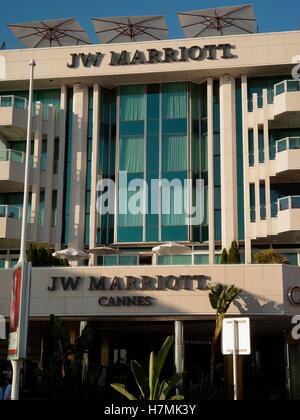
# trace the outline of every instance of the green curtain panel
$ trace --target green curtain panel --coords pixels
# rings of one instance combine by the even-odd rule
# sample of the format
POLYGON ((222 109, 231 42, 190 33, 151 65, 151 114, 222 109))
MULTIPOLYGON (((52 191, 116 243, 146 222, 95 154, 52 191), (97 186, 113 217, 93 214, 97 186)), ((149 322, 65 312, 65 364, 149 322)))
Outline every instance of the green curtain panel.
POLYGON ((187 118, 187 87, 186 83, 172 83, 163 85, 163 119, 182 119, 187 118))
POLYGON ((127 86, 121 87, 120 92, 120 120, 124 122, 137 121, 143 121, 145 117, 145 89, 144 85, 137 85, 135 86, 127 86))
MULTIPOLYGON (((169 214, 167 214, 168 206, 162 205, 162 224, 165 226, 182 226, 186 225, 186 217, 184 209, 184 204, 186 200, 183 191, 180 195, 174 188, 170 188, 170 197, 169 214)), ((164 199, 168 201, 168 196, 163 194, 162 200, 164 204, 164 199)))
POLYGON ((144 138, 140 136, 138 137, 122 137, 120 140, 120 171, 126 171, 132 173, 139 173, 144 171, 144 138))
POLYGON ((187 137, 183 135, 175 135, 171 136, 164 136, 163 141, 163 172, 182 171, 186 171, 188 166, 187 159, 187 137))
MULTIPOLYGON (((142 213, 136 214, 132 214, 128 212, 127 214, 119 214, 118 217, 118 226, 121 227, 139 227, 143 226, 143 215, 142 213)), ((128 191, 127 194, 128 204, 132 196, 133 196, 138 193, 136 191, 134 192, 128 191)), ((127 211, 128 209, 129 205, 128 207, 127 205, 127 211)))

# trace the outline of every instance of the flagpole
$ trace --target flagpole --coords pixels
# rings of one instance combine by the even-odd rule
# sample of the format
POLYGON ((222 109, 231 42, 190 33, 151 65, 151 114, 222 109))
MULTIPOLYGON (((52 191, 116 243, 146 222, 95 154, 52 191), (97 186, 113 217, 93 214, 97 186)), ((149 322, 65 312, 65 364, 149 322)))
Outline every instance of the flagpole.
MULTIPOLYGON (((30 166, 31 144, 32 118, 33 92, 34 70, 36 64, 33 59, 29 62, 30 70, 30 78, 29 91, 28 110, 27 133, 25 166, 24 187, 23 207, 22 216, 22 225, 21 236, 20 255, 18 264, 22 264, 24 269, 27 262, 27 235, 28 225, 27 221, 28 217, 28 208, 29 188, 30 166)), ((22 363, 21 359, 11 361, 13 371, 12 382, 12 387, 11 400, 19 400, 20 380, 20 372, 22 363)), ((28 326, 23 325, 24 320, 20 319, 20 326, 27 328, 28 326)), ((25 276, 22 281, 26 281, 25 276)), ((20 317, 23 315, 21 311, 20 317)))

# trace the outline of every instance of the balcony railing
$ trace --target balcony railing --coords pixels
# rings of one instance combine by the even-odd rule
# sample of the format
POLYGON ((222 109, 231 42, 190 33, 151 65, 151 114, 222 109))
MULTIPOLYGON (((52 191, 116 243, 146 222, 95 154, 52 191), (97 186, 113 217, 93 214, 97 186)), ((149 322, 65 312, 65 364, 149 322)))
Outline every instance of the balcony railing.
POLYGON ((9 162, 13 162, 17 163, 24 164, 25 160, 25 154, 24 152, 8 149, 0 149, 0 162, 2 161, 9 162))
POLYGON ((291 209, 300 209, 300 196, 288 196, 290 197, 285 197, 278 200, 278 205, 279 211, 283 211, 291 209))
POLYGON ((287 150, 291 150, 300 149, 300 137, 288 137, 290 138, 285 138, 277 141, 276 144, 276 152, 279 153, 287 150))
POLYGON ((0 205, 0 218, 7 218, 18 219, 20 220, 22 216, 22 207, 19 207, 11 205, 0 205))
POLYGON ((295 92, 300 91, 300 80, 286 80, 284 81, 279 83, 274 86, 275 94, 275 96, 277 96, 287 92, 295 92))
POLYGON ((26 110, 28 107, 28 100, 25 98, 20 97, 13 95, 1 95, 0 98, 0 107, 9 107, 22 109, 26 110))

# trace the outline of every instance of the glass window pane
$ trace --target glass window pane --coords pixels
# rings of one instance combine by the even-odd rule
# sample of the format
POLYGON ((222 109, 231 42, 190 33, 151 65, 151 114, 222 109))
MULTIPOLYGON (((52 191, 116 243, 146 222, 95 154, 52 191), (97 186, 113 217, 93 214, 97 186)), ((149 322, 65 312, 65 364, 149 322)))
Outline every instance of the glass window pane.
POLYGON ((178 171, 182 171, 187 170, 187 136, 179 136, 173 135, 175 136, 164 136, 163 141, 163 158, 162 156, 163 164, 163 172, 178 171))
POLYGON ((163 85, 163 119, 182 119, 187 117, 187 87, 186 83, 171 83, 163 85))
POLYGON ((133 86, 124 86, 120 88, 120 121, 140 121, 144 120, 145 116, 145 89, 144 85, 137 85, 133 86))
POLYGON ((120 171, 125 171, 133 173, 138 173, 144 171, 144 138, 139 136, 140 137, 122 137, 120 140, 120 171))

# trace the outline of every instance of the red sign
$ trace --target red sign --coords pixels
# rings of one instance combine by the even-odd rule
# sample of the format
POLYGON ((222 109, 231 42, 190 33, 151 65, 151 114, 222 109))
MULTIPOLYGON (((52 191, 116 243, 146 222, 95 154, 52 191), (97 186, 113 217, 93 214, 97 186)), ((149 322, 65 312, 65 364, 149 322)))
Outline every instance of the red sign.
POLYGON ((17 353, 17 338, 19 325, 20 315, 20 301, 21 297, 22 275, 22 268, 20 267, 14 271, 13 277, 12 290, 11 302, 10 323, 10 342, 8 352, 8 356, 15 356, 17 353))
POLYGON ((28 325, 29 304, 30 292, 30 283, 31 265, 27 263, 23 263, 16 267, 13 273, 10 320, 10 329, 8 349, 8 360, 15 360, 24 359, 26 356, 28 325))

